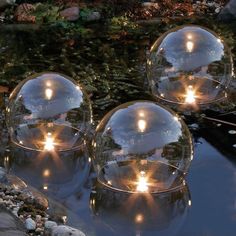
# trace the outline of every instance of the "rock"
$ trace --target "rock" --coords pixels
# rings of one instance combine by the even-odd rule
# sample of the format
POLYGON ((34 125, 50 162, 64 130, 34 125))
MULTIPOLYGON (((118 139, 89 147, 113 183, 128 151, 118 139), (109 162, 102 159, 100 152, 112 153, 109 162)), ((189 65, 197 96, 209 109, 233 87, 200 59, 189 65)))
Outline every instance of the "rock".
POLYGON ((79 8, 77 7, 69 7, 71 8, 67 8, 63 10, 60 12, 60 16, 67 20, 68 21, 75 21, 79 19, 79 8))
POLYGON ((16 9, 14 16, 17 22, 26 23, 35 23, 36 19, 36 18, 32 13, 35 9, 36 7, 34 5, 26 3, 22 3, 24 4, 20 4, 16 9))
POLYGON ((224 22, 228 22, 232 20, 236 20, 236 0, 230 0, 230 1, 223 9, 218 16, 218 18, 219 20, 224 22))
POLYGON ((24 226, 18 218, 16 217, 9 211, 4 207, 2 206, 0 206, 0 236, 26 236, 26 234, 24 226))
POLYGON ((44 225, 45 229, 48 230, 52 229, 53 227, 57 226, 57 223, 54 221, 46 221, 44 225))
POLYGON ((17 1, 13 0, 0 0, 0 8, 4 8, 10 5, 16 4, 14 3, 17 1))
POLYGON ((85 236, 85 234, 81 231, 77 229, 67 226, 63 225, 58 226, 54 227, 53 227, 52 231, 51 236, 85 236))
POLYGON ((88 13, 88 14, 85 18, 84 20, 88 22, 95 21, 97 21, 101 19, 101 15, 100 12, 94 11, 95 12, 88 13))
POLYGON ((36 228, 36 222, 31 218, 27 218, 25 222, 26 229, 30 231, 37 229, 36 228))

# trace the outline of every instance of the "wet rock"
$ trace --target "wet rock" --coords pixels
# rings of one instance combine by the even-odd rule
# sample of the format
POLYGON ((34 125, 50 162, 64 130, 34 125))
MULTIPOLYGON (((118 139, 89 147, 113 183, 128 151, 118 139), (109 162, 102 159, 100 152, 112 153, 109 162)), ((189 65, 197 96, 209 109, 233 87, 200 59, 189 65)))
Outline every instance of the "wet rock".
POLYGON ((27 218, 25 222, 26 229, 30 231, 37 229, 36 228, 36 222, 31 218, 27 218))
POLYGON ((236 0, 231 0, 221 11, 218 17, 219 20, 221 21, 228 22, 232 20, 236 20, 236 0))
POLYGON ((0 206, 0 236, 26 236, 25 229, 23 225, 20 220, 16 217, 9 211, 4 207, 2 206, 0 206))
POLYGON ((77 229, 67 226, 63 225, 58 226, 54 227, 53 227, 52 231, 51 236, 85 236, 85 234, 81 231, 77 229))
POLYGON ((16 0, 0 0, 0 8, 4 8, 10 5, 11 5, 15 4, 16 0))
POLYGON ((34 5, 26 3, 22 3, 24 4, 20 4, 16 9, 14 16, 17 22, 26 23, 35 23, 36 19, 36 18, 32 13, 35 9, 36 7, 34 5))
POLYGON ((95 12, 88 13, 88 14, 85 18, 84 20, 88 22, 95 21, 97 21, 101 19, 101 15, 100 12, 94 11, 95 12))
POLYGON ((78 20, 79 16, 79 8, 77 7, 69 7, 71 8, 64 9, 64 10, 60 12, 60 16, 67 20, 68 21, 74 21, 78 20))

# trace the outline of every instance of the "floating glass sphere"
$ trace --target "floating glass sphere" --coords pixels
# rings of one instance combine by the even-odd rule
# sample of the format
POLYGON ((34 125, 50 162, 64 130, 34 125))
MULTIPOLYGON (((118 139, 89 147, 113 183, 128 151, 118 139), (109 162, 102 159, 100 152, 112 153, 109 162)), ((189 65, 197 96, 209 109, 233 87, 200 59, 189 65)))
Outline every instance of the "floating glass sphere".
POLYGON ((97 127, 95 137, 93 141, 94 157, 94 165, 97 172, 99 182, 113 189, 128 192, 148 192, 152 193, 169 191, 169 190, 177 188, 182 185, 192 159, 192 142, 190 133, 184 122, 172 111, 156 103, 148 101, 133 101, 121 105, 114 109, 105 116, 97 127))
POLYGON ((99 222, 99 227, 104 234, 102 235, 114 235, 115 231, 119 235, 137 235, 137 231, 141 235, 159 235, 157 236, 177 235, 179 230, 184 223, 191 205, 191 200, 190 193, 187 186, 173 191, 160 194, 150 194, 146 195, 134 194, 127 194, 127 193, 111 191, 108 189, 97 186, 90 196, 90 206, 94 214, 95 222, 99 222))
POLYGON ((226 97, 226 89, 233 74, 232 67, 232 59, 231 54, 228 48, 221 38, 211 31, 202 27, 189 25, 191 26, 183 26, 175 28, 167 32, 156 41, 151 48, 149 59, 147 61, 147 71, 150 88, 155 96, 166 101, 179 104, 197 105, 206 104, 218 101, 226 97))
POLYGON ((85 140, 83 140, 89 129, 91 122, 91 108, 89 100, 84 90, 74 81, 70 78, 61 74, 48 72, 46 73, 37 74, 21 82, 15 89, 10 96, 9 101, 9 105, 7 108, 7 122, 11 140, 16 144, 26 149, 42 151, 64 151, 76 148, 85 140))

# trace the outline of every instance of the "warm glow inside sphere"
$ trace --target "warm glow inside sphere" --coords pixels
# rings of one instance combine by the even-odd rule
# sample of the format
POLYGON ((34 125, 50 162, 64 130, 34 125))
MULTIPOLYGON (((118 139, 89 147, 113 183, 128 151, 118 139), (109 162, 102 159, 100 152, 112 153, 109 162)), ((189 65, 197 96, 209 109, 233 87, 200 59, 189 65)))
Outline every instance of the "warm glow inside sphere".
POLYGON ((74 81, 69 77, 56 73, 49 72, 45 73, 37 74, 21 82, 15 89, 10 96, 9 100, 9 104, 7 108, 7 120, 10 136, 13 143, 30 150, 47 151, 64 151, 76 148, 84 142, 84 138, 89 129, 91 122, 91 108, 89 100, 83 89, 74 81))
POLYGON ((105 116, 97 127, 95 137, 93 142, 94 154, 94 165, 98 175, 98 181, 110 188, 122 191, 131 192, 164 192, 182 186, 192 158, 192 142, 190 133, 184 122, 172 111, 156 103, 148 101, 135 101, 123 104, 114 109, 105 116))
POLYGON ((151 48, 150 55, 147 61, 147 71, 149 84, 153 94, 159 98, 171 102, 181 104, 205 104, 218 101, 227 96, 226 89, 233 74, 232 67, 232 59, 230 51, 221 38, 211 31, 202 27, 189 25, 191 26, 183 26, 175 28, 167 32, 157 40, 151 48))

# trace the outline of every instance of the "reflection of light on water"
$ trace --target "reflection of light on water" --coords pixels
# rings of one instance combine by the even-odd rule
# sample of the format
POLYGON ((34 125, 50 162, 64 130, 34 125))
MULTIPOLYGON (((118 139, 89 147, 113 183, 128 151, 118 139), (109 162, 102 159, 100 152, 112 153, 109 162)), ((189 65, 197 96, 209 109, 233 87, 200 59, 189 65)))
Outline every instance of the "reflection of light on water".
POLYGON ((43 172, 43 176, 45 177, 49 177, 50 175, 50 170, 49 169, 45 169, 43 172))
POLYGON ((141 119, 137 121, 139 122, 137 123, 139 132, 142 132, 143 133, 146 129, 147 124, 145 120, 141 119))
POLYGON ((53 94, 53 90, 50 88, 46 88, 45 91, 45 95, 46 99, 50 100, 51 99, 53 94))
POLYGON ((186 92, 185 99, 185 103, 189 103, 190 104, 195 103, 196 99, 194 98, 196 98, 195 93, 192 87, 193 86, 188 86, 188 88, 186 92))
POLYGON ((143 215, 141 214, 137 214, 135 217, 135 223, 142 223, 144 219, 143 215))
POLYGON ((137 184, 137 186, 136 190, 139 192, 147 192, 148 190, 148 185, 147 178, 145 176, 145 172, 143 171, 141 171, 140 174, 137 184))
POLYGON ((43 188, 44 190, 48 190, 48 186, 44 185, 43 188))
POLYGON ((194 47, 194 43, 192 41, 188 41, 187 40, 186 45, 187 52, 191 53, 192 52, 194 47))
POLYGON ((50 151, 54 150, 54 140, 51 136, 51 133, 48 133, 45 140, 44 145, 44 150, 50 151))

